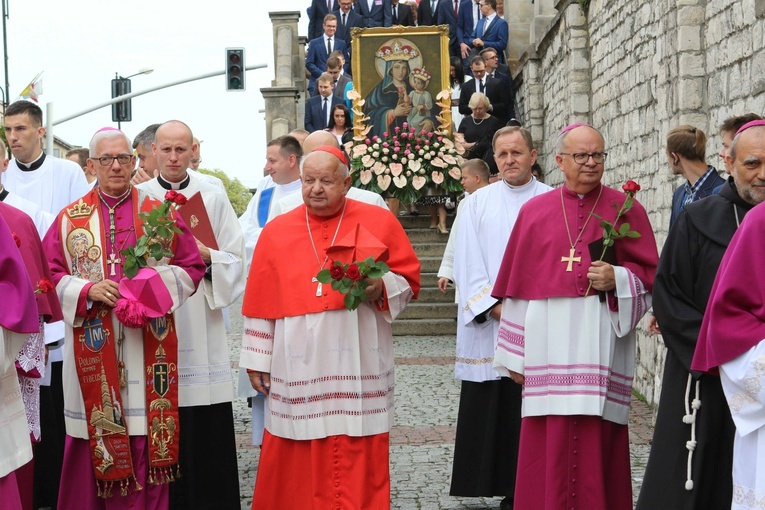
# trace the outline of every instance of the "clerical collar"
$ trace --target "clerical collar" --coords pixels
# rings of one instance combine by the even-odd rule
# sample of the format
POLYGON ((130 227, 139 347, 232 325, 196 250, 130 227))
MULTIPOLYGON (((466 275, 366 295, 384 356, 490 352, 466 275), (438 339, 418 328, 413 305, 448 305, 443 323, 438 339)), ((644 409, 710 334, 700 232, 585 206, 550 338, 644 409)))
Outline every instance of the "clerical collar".
POLYGON ((127 195, 131 193, 132 185, 129 185, 126 191, 118 196, 114 196, 104 192, 102 188, 98 187, 98 193, 101 197, 107 204, 110 208, 113 206, 108 203, 111 202, 121 202, 127 195))
POLYGON ((190 183, 190 176, 187 171, 187 177, 182 181, 177 183, 173 182, 166 181, 160 174, 156 177, 160 186, 167 190, 176 190, 185 189, 190 183))
POLYGON ((527 188, 532 186, 535 181, 535 177, 531 175, 531 179, 528 182, 518 186, 515 186, 508 183, 503 179, 501 180, 507 188, 514 191, 521 190, 523 190, 527 188))
POLYGON ((5 200, 9 193, 4 187, 0 186, 0 202, 5 200))
POLYGON ((587 197, 598 196, 600 187, 604 184, 599 183, 591 190, 584 194, 577 193, 568 188, 565 183, 561 186, 563 187, 563 192, 567 195, 572 197, 576 196, 580 199, 583 199, 587 197))
POLYGON ((278 186, 284 191, 289 193, 301 188, 302 184, 302 182, 300 179, 296 179, 296 180, 286 184, 282 185, 276 185, 278 186))
POLYGON ((23 171, 32 171, 36 170, 41 167, 45 160, 46 155, 44 151, 36 159, 29 163, 22 163, 20 160, 16 159, 16 163, 19 169, 23 171))

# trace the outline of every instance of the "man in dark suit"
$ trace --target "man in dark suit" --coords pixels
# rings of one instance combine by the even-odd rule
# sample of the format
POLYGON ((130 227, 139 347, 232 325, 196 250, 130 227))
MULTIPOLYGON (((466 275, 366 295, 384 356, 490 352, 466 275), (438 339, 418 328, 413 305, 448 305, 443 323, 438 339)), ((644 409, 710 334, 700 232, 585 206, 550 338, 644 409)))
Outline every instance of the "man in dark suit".
POLYGON ((373 27, 379 27, 390 26, 391 22, 391 0, 357 0, 354 8, 362 17, 364 21, 364 27, 368 28, 373 27))
POLYGON ((339 9, 332 13, 336 16, 338 22, 336 34, 337 39, 341 39, 346 43, 348 60, 350 60, 351 34, 351 29, 355 27, 364 28, 363 19, 357 12, 352 9, 352 0, 338 0, 339 9))
POLYGON ((478 54, 484 59, 486 70, 486 75, 489 77, 499 79, 508 99, 508 106, 506 116, 508 120, 516 118, 514 109, 515 101, 515 93, 514 84, 509 73, 509 69, 506 65, 502 64, 508 72, 502 72, 499 67, 498 60, 498 52, 493 48, 487 47, 478 54))
POLYGON ((390 0, 390 23, 383 25, 387 27, 394 26, 414 26, 414 20, 411 8, 409 4, 402 4, 397 0, 390 0))
POLYGON ((481 0, 467 0, 460 5, 457 21, 457 34, 460 47, 460 55, 464 62, 466 70, 468 69, 467 64, 472 46, 472 35, 478 22, 481 17, 481 0))
POLYGON ((437 25, 449 25, 450 35, 449 51, 451 56, 455 56, 460 57, 460 49, 458 35, 458 16, 459 8, 462 3, 466 3, 472 0, 439 0, 439 4, 437 9, 436 22, 437 25))
POLYGON ((496 10, 497 0, 481 0, 480 8, 481 12, 481 17, 478 21, 475 29, 471 35, 468 44, 471 54, 476 54, 485 48, 491 48, 495 49, 500 63, 504 63, 504 52, 507 46, 508 36, 508 26, 506 21, 498 16, 496 10))
POLYGON ((328 128, 329 120, 333 106, 337 104, 343 104, 343 100, 332 93, 332 88, 333 78, 328 72, 320 75, 316 84, 319 94, 310 98, 306 103, 305 107, 304 128, 310 133, 328 128))
MULTIPOLYGON (((342 74, 342 69, 343 65, 341 60, 338 56, 334 55, 327 60, 327 73, 330 74, 333 80, 332 86, 334 95, 344 100, 344 91, 347 84, 351 82, 351 79, 346 75, 342 74)), ((318 87, 315 87, 314 96, 319 95, 318 87)))
POLYGON ((311 40, 319 37, 323 34, 322 25, 325 16, 338 8, 338 0, 312 0, 309 10, 309 16, 308 39, 311 40))
POLYGON ((468 104, 473 93, 478 92, 482 92, 488 97, 492 107, 488 112, 499 120, 503 127, 507 122, 508 98, 500 80, 486 76, 486 67, 483 59, 479 54, 471 59, 471 70, 474 78, 462 84, 458 110, 465 116, 473 114, 468 104))
MULTIPOLYGON (((417 22, 418 26, 432 26, 437 25, 437 14, 440 2, 439 0, 420 0, 418 7, 418 11, 417 22)), ((449 0, 443 0, 444 2, 449 3, 449 0)))
POLYGON ((333 14, 329 14, 324 17, 323 26, 324 34, 320 37, 314 39, 310 41, 308 51, 306 58, 306 69, 310 72, 311 76, 308 87, 309 93, 313 93, 316 80, 326 69, 326 63, 330 53, 333 51, 341 51, 345 53, 346 49, 345 42, 335 36, 337 25, 337 19, 333 14))

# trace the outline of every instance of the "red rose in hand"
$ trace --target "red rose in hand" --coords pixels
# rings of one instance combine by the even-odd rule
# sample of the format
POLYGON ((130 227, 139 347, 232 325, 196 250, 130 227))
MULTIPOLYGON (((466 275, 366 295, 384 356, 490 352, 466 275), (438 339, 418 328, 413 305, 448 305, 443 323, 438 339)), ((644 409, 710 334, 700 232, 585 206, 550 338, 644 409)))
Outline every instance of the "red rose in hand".
POLYGON ((172 201, 174 202, 176 198, 178 195, 177 191, 173 190, 170 190, 166 192, 165 196, 165 200, 172 201))
POLYGON ((42 293, 46 293, 54 289, 52 282, 49 279, 43 278, 39 280, 38 285, 38 290, 42 293))
POLYGON ((626 193, 631 193, 633 194, 640 190, 641 188, 639 184, 632 180, 628 180, 622 187, 623 191, 626 193))
POLYGON ((12 237, 18 247, 22 246, 21 245, 21 240, 18 235, 14 232, 12 232, 12 237))
POLYGON ((359 270, 359 268, 357 264, 354 263, 349 265, 346 275, 353 281, 357 281, 361 278, 361 274, 359 270))
POLYGON ((176 192, 176 196, 171 200, 176 204, 179 205, 183 205, 187 203, 187 199, 183 194, 177 193, 176 192))
POLYGON ((342 266, 338 265, 334 265, 330 267, 330 275, 332 279, 337 280, 342 280, 345 275, 345 271, 344 271, 342 266))

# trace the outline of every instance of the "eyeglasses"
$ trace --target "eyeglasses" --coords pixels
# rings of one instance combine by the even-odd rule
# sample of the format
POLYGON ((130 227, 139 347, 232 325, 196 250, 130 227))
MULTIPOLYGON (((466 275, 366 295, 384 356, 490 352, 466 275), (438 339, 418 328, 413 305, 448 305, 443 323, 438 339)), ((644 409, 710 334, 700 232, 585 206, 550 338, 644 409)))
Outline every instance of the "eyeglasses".
POLYGON ((104 156, 97 158, 89 158, 99 162, 100 165, 104 167, 109 167, 113 165, 114 160, 117 160, 120 165, 125 165, 131 162, 133 155, 119 155, 117 156, 104 156))
POLYGON ((607 153, 603 152, 604 153, 558 153, 561 155, 567 155, 572 156, 575 162, 580 165, 585 165, 588 161, 591 156, 593 160, 596 164, 601 164, 605 162, 607 158, 607 153))

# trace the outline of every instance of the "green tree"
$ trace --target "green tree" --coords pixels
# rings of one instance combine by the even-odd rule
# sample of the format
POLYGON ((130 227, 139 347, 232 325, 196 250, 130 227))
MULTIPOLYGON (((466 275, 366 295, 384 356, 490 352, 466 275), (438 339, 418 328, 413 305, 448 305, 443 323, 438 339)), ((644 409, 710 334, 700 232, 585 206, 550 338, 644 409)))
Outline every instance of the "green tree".
POLYGON ((212 170, 199 168, 199 172, 219 178, 223 183, 232 206, 238 216, 244 213, 252 196, 248 189, 236 178, 232 179, 223 171, 219 169, 212 170))
POLYGON ((10 147, 9 147, 5 132, 5 128, 4 125, 0 125, 0 138, 2 138, 2 140, 6 148, 6 158, 10 160, 11 156, 10 147))

